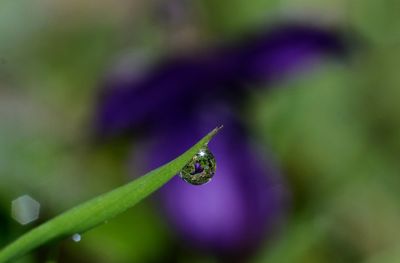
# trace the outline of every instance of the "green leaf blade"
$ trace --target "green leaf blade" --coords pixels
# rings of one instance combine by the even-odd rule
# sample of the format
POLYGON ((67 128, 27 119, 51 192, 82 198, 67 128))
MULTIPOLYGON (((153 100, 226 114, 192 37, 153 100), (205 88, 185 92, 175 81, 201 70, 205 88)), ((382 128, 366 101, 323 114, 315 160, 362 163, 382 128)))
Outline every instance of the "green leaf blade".
POLYGON ((69 237, 76 233, 81 234, 99 225, 132 207, 146 197, 158 189, 167 182, 180 171, 183 166, 205 145, 207 145, 212 138, 222 127, 222 126, 213 130, 187 151, 172 161, 160 167, 133 181, 81 204, 69 210, 49 221, 31 230, 4 248, 0 252, 0 263, 8 262, 19 257, 40 246, 52 240, 69 237))

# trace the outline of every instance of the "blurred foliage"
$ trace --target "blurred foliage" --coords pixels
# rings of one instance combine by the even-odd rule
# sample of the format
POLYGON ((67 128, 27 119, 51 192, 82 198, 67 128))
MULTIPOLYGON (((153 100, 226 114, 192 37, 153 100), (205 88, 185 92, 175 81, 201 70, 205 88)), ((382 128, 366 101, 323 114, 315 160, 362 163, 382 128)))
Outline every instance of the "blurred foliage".
MULTIPOLYGON (((254 135, 274 152, 286 176, 292 195, 292 207, 281 233, 268 239, 255 257, 254 262, 345 262, 392 263, 400 260, 399 160, 400 146, 400 76, 398 72, 400 57, 400 29, 399 2, 395 0, 344 0, 340 1, 296 0, 219 1, 205 0, 191 7, 199 10, 185 22, 194 26, 187 49, 205 46, 283 21, 294 20, 340 27, 360 43, 348 65, 341 65, 328 61, 322 62, 315 71, 302 73, 282 83, 270 84, 266 91, 258 91, 247 103, 249 107, 245 114, 254 135)), ((35 225, 80 202, 129 180, 127 158, 131 146, 122 144, 93 147, 90 143, 90 118, 99 87, 106 71, 118 56, 136 50, 148 50, 156 56, 175 52, 180 41, 174 41, 174 29, 166 28, 164 20, 155 20, 157 1, 122 0, 87 1, 52 1, 4 0, 0 5, 0 247, 35 225), (21 227, 10 216, 10 202, 27 192, 42 204, 40 222, 21 227)), ((155 205, 149 201, 84 236, 80 244, 68 240, 57 246, 48 246, 18 262, 44 262, 54 253, 58 254, 59 262, 159 262, 179 258, 184 262, 190 257, 198 262, 214 262, 213 258, 182 246, 160 217, 155 205)))

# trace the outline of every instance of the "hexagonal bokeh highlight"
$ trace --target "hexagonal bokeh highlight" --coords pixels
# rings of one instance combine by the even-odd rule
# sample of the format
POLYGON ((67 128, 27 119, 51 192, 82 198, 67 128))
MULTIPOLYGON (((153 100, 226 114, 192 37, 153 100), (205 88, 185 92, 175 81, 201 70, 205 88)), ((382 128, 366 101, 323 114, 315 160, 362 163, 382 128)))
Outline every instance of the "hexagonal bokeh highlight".
POLYGON ((24 225, 28 224, 38 219, 39 217, 40 207, 40 203, 38 202, 28 195, 23 195, 12 201, 12 209, 11 213, 13 218, 14 219, 21 224, 24 225))

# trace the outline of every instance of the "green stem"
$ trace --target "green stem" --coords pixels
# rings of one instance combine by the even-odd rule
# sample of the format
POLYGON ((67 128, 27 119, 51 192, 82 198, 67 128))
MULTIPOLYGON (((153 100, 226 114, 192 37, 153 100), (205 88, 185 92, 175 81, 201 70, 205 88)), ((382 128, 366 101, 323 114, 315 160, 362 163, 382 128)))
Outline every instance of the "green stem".
POLYGON ((158 189, 178 173, 181 169, 202 147, 208 143, 221 127, 212 131, 186 152, 174 160, 127 184, 94 198, 71 209, 26 233, 0 251, 0 263, 7 262, 17 258, 42 245, 52 240, 69 237, 76 233, 80 234, 99 225, 125 211, 158 189))

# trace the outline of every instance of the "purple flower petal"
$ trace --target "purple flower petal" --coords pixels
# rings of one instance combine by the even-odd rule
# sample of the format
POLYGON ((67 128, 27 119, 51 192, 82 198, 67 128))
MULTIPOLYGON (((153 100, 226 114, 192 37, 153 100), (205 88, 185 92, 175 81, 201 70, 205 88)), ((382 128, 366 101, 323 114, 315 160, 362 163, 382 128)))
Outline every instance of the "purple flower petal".
POLYGON ((135 129, 142 129, 149 126, 159 126, 163 121, 170 122, 165 118, 168 116, 179 116, 188 114, 194 106, 198 104, 205 93, 213 90, 219 83, 219 76, 202 62, 187 58, 178 58, 165 64, 161 65, 141 79, 134 78, 133 80, 126 80, 120 81, 119 79, 111 80, 106 86, 99 103, 96 124, 97 132, 103 135, 115 135, 135 129))
POLYGON ((323 56, 344 57, 347 52, 347 47, 339 33, 331 30, 326 30, 317 27, 301 25, 286 25, 275 28, 271 31, 251 37, 250 39, 235 48, 240 57, 238 63, 238 72, 246 82, 275 80, 305 68, 323 56))
POLYGON ((243 255, 255 248, 267 233, 272 233, 282 217, 285 207, 285 195, 286 191, 281 179, 271 160, 249 142, 242 127, 228 115, 220 115, 212 111, 212 115, 193 120, 184 125, 175 123, 170 131, 164 131, 154 142, 154 146, 148 150, 149 157, 147 161, 149 169, 156 167, 172 159, 193 144, 204 134, 219 124, 224 124, 224 128, 219 135, 210 143, 209 147, 217 161, 217 171, 210 183, 200 186, 193 186, 176 177, 169 182, 160 192, 159 200, 173 227, 179 232, 183 239, 201 248, 219 252, 223 254, 243 255))
POLYGON ((345 47, 337 33, 308 26, 283 26, 276 29, 241 42, 233 47, 226 46, 212 50, 206 54, 199 54, 167 60, 140 78, 132 72, 132 79, 121 78, 117 77, 108 82, 99 103, 95 118, 95 128, 97 133, 101 135, 118 135, 134 130, 147 128, 156 129, 163 125, 168 125, 174 118, 187 118, 193 113, 193 109, 205 101, 218 99, 226 102, 243 98, 245 87, 258 82, 279 79, 292 72, 302 68, 323 54, 343 55, 345 47))

